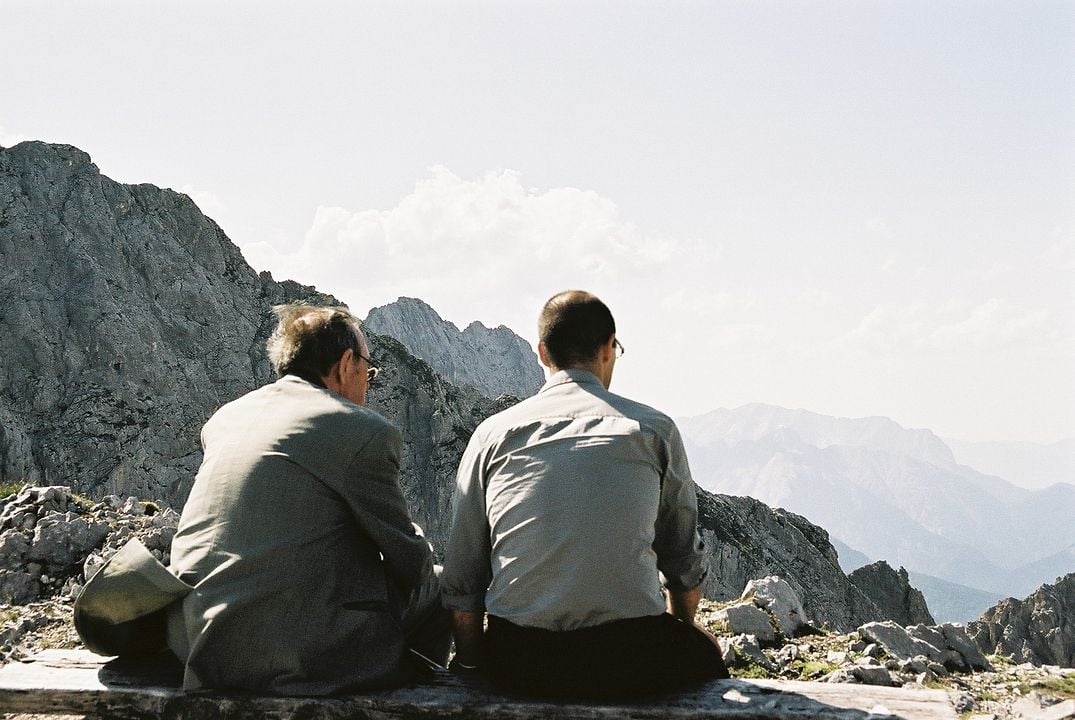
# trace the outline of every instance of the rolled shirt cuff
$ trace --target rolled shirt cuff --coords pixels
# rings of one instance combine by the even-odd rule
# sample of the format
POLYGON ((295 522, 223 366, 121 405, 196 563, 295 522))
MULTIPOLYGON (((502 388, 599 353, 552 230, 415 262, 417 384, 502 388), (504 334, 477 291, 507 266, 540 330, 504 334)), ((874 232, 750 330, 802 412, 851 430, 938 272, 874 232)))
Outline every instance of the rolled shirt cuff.
POLYGON ((661 578, 664 586, 669 590, 677 592, 682 592, 691 590, 700 585, 704 581, 708 574, 708 565, 699 563, 691 566, 673 574, 661 573, 661 578))

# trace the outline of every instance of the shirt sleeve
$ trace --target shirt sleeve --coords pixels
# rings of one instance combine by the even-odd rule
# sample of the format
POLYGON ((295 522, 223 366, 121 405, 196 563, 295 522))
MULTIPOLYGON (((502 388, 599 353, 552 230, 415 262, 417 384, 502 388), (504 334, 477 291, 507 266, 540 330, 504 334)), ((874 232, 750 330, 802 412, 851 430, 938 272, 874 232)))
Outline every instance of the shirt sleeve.
POLYGON ((665 579, 666 588, 675 591, 683 591, 695 588, 706 578, 708 567, 705 558, 704 545, 697 531, 697 502, 695 486, 689 468, 686 453, 678 430, 673 423, 664 441, 665 458, 661 487, 661 494, 653 546, 658 558, 658 568, 665 579))
POLYGON ((490 533, 486 511, 484 471, 480 444, 476 433, 471 439, 460 462, 452 502, 452 523, 441 576, 442 604, 449 609, 472 612, 482 612, 485 608, 485 595, 492 577, 490 533))
POLYGON ((383 557, 387 575, 399 588, 409 593, 426 580, 433 571, 432 553, 427 541, 416 531, 399 484, 402 438, 398 429, 390 425, 374 437, 358 452, 348 468, 347 476, 362 481, 347 484, 355 490, 345 495, 361 529, 373 540, 383 557))

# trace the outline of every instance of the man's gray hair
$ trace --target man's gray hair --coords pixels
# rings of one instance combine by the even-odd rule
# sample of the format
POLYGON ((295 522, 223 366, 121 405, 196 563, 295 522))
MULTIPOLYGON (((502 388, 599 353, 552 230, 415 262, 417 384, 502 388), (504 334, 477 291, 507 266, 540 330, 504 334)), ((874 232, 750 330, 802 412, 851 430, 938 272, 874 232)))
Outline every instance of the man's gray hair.
POLYGON ((266 344, 268 356, 278 376, 293 374, 318 384, 348 348, 357 354, 361 352, 358 330, 360 323, 345 306, 312 306, 298 303, 273 306, 273 310, 278 319, 278 325, 266 344))

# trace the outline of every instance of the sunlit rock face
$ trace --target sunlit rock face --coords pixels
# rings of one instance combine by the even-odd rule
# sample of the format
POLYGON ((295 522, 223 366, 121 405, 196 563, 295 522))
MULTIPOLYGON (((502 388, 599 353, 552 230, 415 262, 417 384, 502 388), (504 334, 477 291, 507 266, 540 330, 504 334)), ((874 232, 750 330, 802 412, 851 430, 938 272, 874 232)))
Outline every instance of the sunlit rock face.
POLYGON ((902 625, 935 624, 922 593, 911 585, 907 571, 901 566, 897 572, 886 561, 879 561, 857 569, 849 574, 849 578, 881 611, 885 617, 902 625))
POLYGON ((1017 662, 1075 667, 1075 572, 1058 579, 1054 584, 1045 584, 1030 596, 1022 600, 1007 598, 985 612, 980 619, 969 624, 968 631, 983 652, 1009 655, 1017 662))
POLYGON ((523 399, 536 393, 543 383, 545 375, 530 344, 503 325, 491 329, 476 321, 461 331, 452 323, 443 319, 433 308, 418 298, 400 297, 397 301, 371 310, 364 325, 374 332, 395 337, 413 354, 429 363, 442 377, 458 385, 470 385, 491 398, 508 394, 523 399))

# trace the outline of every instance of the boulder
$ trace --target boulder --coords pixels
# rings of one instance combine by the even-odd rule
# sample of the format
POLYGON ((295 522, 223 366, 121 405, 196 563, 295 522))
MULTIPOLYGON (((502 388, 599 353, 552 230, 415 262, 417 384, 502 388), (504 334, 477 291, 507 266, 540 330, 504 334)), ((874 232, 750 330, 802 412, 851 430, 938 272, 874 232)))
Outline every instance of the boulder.
POLYGON ((901 625, 924 624, 933 625, 935 622, 927 607, 925 599, 921 592, 910 585, 908 573, 902 566, 897 571, 882 560, 853 570, 848 576, 851 582, 863 592, 877 607, 881 613, 877 620, 893 620, 901 625))
POLYGON ((959 664, 953 662, 955 658, 945 664, 953 669, 963 671, 971 670, 978 671, 990 671, 994 669, 975 643, 971 639, 963 625, 950 623, 945 623, 940 626, 947 647, 959 657, 959 664), (951 667, 950 662, 956 666, 951 667))
POLYGON ((771 619, 768 614, 751 603, 746 602, 732 605, 717 611, 711 615, 711 620, 725 624, 730 635, 749 635, 755 637, 758 642, 764 644, 773 644, 776 639, 776 634, 772 626, 771 619))
POLYGON ((922 655, 932 660, 943 661, 943 649, 934 646, 927 642, 911 636, 905 628, 892 621, 866 623, 858 629, 860 636, 883 647, 889 656, 900 661, 906 661, 918 655, 922 655))
POLYGON ((728 666, 747 666, 751 664, 757 664, 769 670, 775 669, 771 662, 762 651, 757 639, 752 635, 743 634, 728 638, 720 638, 718 641, 725 656, 732 655, 732 661, 728 666))
POLYGON ((879 666, 869 666, 855 665, 850 668, 850 672, 855 679, 864 684, 882 686, 895 686, 900 684, 885 667, 879 666))
POLYGON ((808 627, 808 621, 800 598, 791 585, 778 576, 767 576, 767 577, 749 582, 743 592, 742 599, 751 599, 753 603, 773 616, 781 632, 787 637, 795 637, 804 627, 808 627))

